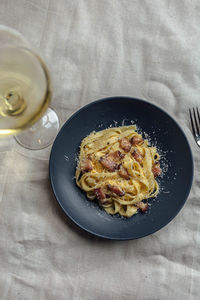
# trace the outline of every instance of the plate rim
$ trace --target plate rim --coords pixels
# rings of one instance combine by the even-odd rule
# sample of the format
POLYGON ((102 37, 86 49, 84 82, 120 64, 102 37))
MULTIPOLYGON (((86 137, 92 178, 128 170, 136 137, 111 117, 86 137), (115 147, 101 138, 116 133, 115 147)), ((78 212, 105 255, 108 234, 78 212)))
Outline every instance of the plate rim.
POLYGON ((49 163, 49 176, 51 188, 56 200, 62 209, 66 216, 80 228, 90 234, 94 236, 108 240, 114 240, 121 241, 130 240, 134 240, 148 236, 160 230, 169 224, 180 212, 184 206, 187 200, 191 190, 193 182, 194 174, 194 162, 192 150, 190 144, 186 135, 182 128, 173 116, 172 116, 161 107, 147 100, 129 96, 113 96, 109 97, 106 97, 95 100, 83 106, 71 115, 65 122, 60 129, 53 143, 50 154, 49 163), (122 99, 122 98, 135 101, 133 100, 139 101, 152 106, 168 116, 177 126, 184 137, 187 144, 191 160, 191 177, 190 179, 187 193, 179 208, 173 216, 169 218, 167 223, 154 230, 152 230, 148 233, 139 235, 136 237, 115 237, 104 234, 99 234, 92 230, 88 229, 82 225, 71 216, 62 204, 56 192, 55 186, 52 177, 52 158, 56 140, 57 138, 72 119, 77 115, 84 110, 87 110, 87 108, 100 102, 105 102, 109 100, 113 100, 122 99))

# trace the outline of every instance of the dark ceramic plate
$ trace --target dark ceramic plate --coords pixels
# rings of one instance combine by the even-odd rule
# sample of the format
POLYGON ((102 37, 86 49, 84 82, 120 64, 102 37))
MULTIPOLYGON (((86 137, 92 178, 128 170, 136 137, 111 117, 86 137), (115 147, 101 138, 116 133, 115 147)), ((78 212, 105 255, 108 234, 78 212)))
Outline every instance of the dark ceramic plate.
POLYGON ((193 176, 193 161, 191 151, 185 135, 179 126, 166 112, 154 105, 142 100, 126 97, 113 97, 95 101, 84 107, 74 114, 64 125, 57 136, 52 148, 50 159, 50 178, 53 191, 57 200, 67 216, 79 226, 89 232, 101 237, 111 239, 124 240, 140 238, 153 233, 160 229, 171 221, 177 214, 183 206, 188 196, 191 187, 193 176), (157 145, 159 151, 162 155, 161 166, 165 172, 159 180, 161 191, 157 198, 149 201, 151 205, 147 213, 140 213, 128 219, 119 217, 118 215, 113 216, 109 215, 99 207, 97 203, 88 201, 84 193, 76 186, 74 178, 80 144, 82 139, 94 130, 97 131, 113 126, 128 125, 133 123, 137 124, 140 132, 144 132, 149 135, 153 145, 157 145))

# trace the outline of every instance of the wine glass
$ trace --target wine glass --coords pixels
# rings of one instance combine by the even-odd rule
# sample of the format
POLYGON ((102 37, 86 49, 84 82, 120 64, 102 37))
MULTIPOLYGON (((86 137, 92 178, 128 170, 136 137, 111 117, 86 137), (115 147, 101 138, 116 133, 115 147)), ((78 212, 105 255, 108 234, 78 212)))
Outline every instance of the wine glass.
POLYGON ((40 56, 35 52, 25 38, 15 30, 0 24, 0 137, 10 135, 14 135, 17 142, 24 147, 30 149, 41 149, 50 145, 53 141, 59 129, 59 120, 55 111, 49 107, 52 95, 52 90, 49 72, 46 65, 40 56))

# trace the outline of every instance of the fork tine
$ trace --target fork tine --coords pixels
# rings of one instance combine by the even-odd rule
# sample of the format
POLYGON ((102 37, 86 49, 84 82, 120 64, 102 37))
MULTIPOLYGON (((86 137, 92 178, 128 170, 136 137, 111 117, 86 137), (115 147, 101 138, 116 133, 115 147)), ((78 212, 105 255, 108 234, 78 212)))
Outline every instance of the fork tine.
POLYGON ((193 131, 193 135, 196 136, 196 134, 193 120, 192 116, 191 109, 189 109, 190 118, 192 130, 193 131))
POLYGON ((196 115, 195 109, 193 107, 193 111, 195 123, 198 136, 200 134, 199 127, 196 115))
POLYGON ((200 116, 199 112, 198 107, 196 107, 197 115, 199 123, 200 126, 200 116))

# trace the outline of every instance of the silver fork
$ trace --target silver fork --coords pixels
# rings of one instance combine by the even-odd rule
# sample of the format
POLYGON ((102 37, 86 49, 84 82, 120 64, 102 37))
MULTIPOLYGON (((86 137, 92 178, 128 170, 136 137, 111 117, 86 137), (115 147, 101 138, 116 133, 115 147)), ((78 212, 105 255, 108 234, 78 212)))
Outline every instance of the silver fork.
POLYGON ((196 111, 195 108, 189 109, 190 118, 192 130, 194 138, 198 146, 200 147, 200 116, 198 108, 196 106, 196 111))

